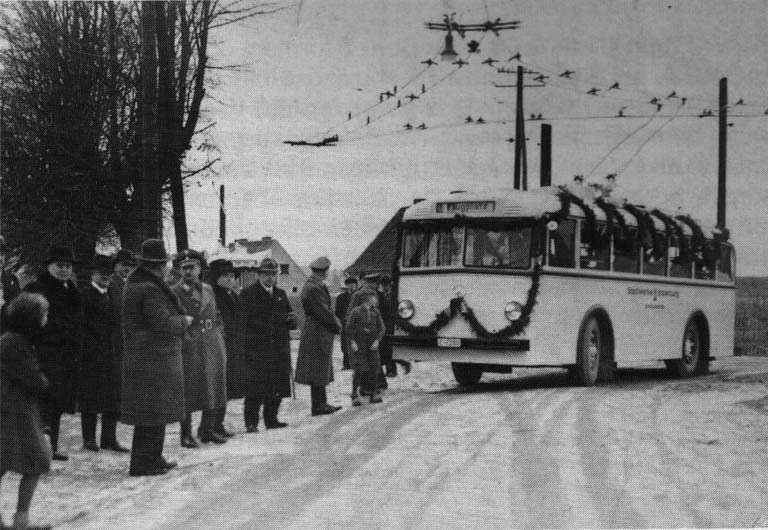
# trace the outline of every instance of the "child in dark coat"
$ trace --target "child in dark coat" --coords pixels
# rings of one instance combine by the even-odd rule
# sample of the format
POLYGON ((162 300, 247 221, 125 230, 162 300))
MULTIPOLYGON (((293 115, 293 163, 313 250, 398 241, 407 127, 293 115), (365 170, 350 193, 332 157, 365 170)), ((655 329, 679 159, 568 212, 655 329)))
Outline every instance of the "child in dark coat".
POLYGON ((350 351, 350 365, 354 369, 352 395, 352 406, 360 406, 359 389, 364 382, 370 392, 370 403, 381 403, 382 399, 376 388, 376 379, 380 365, 379 344, 385 333, 385 327, 380 313, 377 307, 377 296, 373 294, 366 294, 360 304, 350 311, 345 328, 345 332, 349 341, 350 351))
MULTIPOLYGON (((48 381, 41 371, 37 361, 33 341, 47 321, 49 303, 42 294, 21 293, 8 304, 5 316, 6 330, 0 338, 0 479, 9 471, 20 473, 22 477, 19 485, 17 509, 13 528, 42 528, 28 526, 29 518, 28 512, 40 475, 49 471, 52 455, 50 443, 44 435, 38 400, 40 392, 48 386, 48 381)), ((0 527, 5 527, 0 520, 0 527)))

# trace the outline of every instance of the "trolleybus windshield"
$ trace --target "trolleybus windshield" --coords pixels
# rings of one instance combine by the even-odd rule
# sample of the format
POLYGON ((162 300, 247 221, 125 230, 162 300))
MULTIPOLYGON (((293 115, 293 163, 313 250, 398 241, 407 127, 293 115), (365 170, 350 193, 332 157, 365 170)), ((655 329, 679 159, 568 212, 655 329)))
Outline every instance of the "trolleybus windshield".
POLYGON ((409 225, 404 231, 402 265, 407 268, 426 267, 459 266, 497 268, 528 268, 530 264, 532 226, 517 226, 508 222, 502 223, 489 221, 480 223, 475 222, 467 226, 456 225, 442 226, 435 224, 409 225))

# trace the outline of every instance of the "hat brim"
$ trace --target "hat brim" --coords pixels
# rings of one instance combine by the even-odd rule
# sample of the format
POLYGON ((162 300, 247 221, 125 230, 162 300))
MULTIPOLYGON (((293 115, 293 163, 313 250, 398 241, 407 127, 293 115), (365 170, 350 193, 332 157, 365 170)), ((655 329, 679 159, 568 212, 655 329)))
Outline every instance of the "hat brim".
POLYGON ((167 258, 150 258, 141 256, 137 256, 136 258, 138 262, 143 263, 155 263, 157 264, 162 263, 166 263, 170 260, 166 257, 167 258))

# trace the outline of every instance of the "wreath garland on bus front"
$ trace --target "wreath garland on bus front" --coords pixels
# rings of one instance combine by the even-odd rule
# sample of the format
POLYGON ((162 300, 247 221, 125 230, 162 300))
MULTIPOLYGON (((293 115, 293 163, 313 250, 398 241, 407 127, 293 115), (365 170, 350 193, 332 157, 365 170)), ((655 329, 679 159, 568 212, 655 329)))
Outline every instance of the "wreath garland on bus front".
POLYGON ((526 301, 522 307, 520 317, 501 330, 493 332, 487 330, 477 318, 472 308, 467 305, 463 297, 459 296, 451 299, 448 307, 436 315, 435 319, 429 324, 425 326, 417 326, 397 315, 396 322, 399 327, 410 335, 414 336, 434 338, 439 330, 450 322, 457 314, 461 314, 468 323, 477 337, 492 342, 505 340, 523 332, 529 324, 533 309, 537 302, 542 267, 540 260, 536 258, 533 270, 531 286, 528 291, 526 301))

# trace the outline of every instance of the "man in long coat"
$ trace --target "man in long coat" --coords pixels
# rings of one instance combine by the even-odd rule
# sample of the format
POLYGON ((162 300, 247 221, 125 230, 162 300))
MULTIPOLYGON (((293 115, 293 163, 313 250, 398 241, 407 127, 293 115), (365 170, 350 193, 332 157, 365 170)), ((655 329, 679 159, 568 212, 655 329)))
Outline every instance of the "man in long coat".
POLYGON ((131 273, 125 285, 123 311, 124 342, 122 364, 121 422, 135 426, 131 453, 130 474, 134 476, 163 474, 176 465, 162 457, 166 424, 182 421, 185 417, 182 342, 186 328, 193 320, 186 315, 177 298, 163 280, 168 257, 161 239, 148 239, 142 245, 138 268, 131 273))
POLYGON ((352 277, 348 277, 345 281, 345 290, 340 293, 335 300, 334 312, 336 316, 342 323, 342 330, 340 334, 340 342, 343 358, 343 369, 350 369, 349 351, 349 347, 344 328, 347 314, 352 294, 357 290, 358 283, 356 278, 352 277))
POLYGON ((111 279, 112 259, 105 256, 96 255, 91 283, 83 287, 81 291, 83 306, 82 332, 83 342, 79 399, 82 433, 85 449, 98 452, 99 446, 96 442, 96 432, 98 413, 102 414, 101 447, 119 452, 129 452, 118 444, 116 437, 116 428, 120 402, 120 380, 116 377, 115 362, 112 345, 113 315, 108 294, 108 287, 111 279))
POLYGON ((312 416, 334 413, 342 408, 339 406, 333 406, 327 403, 326 386, 333 381, 332 348, 333 350, 334 335, 341 332, 341 323, 332 311, 330 294, 324 281, 327 277, 330 261, 324 256, 313 261, 310 265, 312 273, 303 288, 300 296, 305 315, 305 322, 302 330, 296 370, 296 382, 311 386, 312 416))
MULTIPOLYGON (((239 294, 235 287, 236 276, 232 262, 224 259, 216 259, 209 264, 209 279, 215 295, 217 307, 223 321, 226 352, 226 379, 227 401, 244 397, 240 376, 241 364, 237 344, 239 304, 239 294)), ((218 410, 214 431, 228 438, 234 435, 225 429, 224 422, 226 414, 226 407, 218 410)))
POLYGON ((113 273, 107 291, 111 327, 110 331, 112 350, 112 376, 115 382, 116 391, 112 398, 116 400, 116 409, 119 413, 120 408, 123 346, 123 299, 126 282, 129 275, 137 266, 136 260, 132 252, 122 248, 114 256, 112 262, 112 269, 113 273))
POLYGON ((200 447, 192 434, 192 412, 199 410, 203 412, 198 432, 201 442, 225 443, 227 438, 214 430, 218 410, 226 407, 226 353, 223 335, 223 323, 217 308, 212 286, 200 281, 203 258, 201 254, 193 250, 183 250, 176 259, 183 279, 171 288, 178 298, 186 314, 193 317, 193 323, 187 331, 183 345, 186 417, 181 426, 181 446, 191 448, 200 447))
POLYGON ((74 413, 76 408, 77 390, 81 351, 81 333, 82 311, 81 297, 73 280, 74 255, 68 246, 55 245, 50 247, 45 263, 46 269, 37 280, 26 287, 25 291, 43 294, 50 304, 48 321, 37 340, 37 354, 41 369, 49 382, 49 388, 43 395, 41 401, 41 413, 44 423, 50 431, 51 446, 54 460, 67 460, 68 456, 58 451, 58 444, 60 420, 63 413, 74 413))
POLYGON ((263 404, 265 425, 267 429, 284 427, 288 425, 277 419, 281 398, 291 396, 291 386, 290 329, 295 328, 296 320, 285 292, 276 286, 278 264, 270 258, 264 258, 258 269, 258 281, 242 291, 240 301, 240 345, 242 353, 246 394, 244 405, 244 418, 247 432, 256 432, 259 420, 259 409, 263 404))

